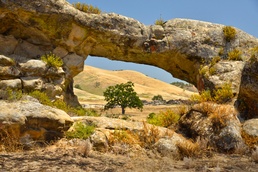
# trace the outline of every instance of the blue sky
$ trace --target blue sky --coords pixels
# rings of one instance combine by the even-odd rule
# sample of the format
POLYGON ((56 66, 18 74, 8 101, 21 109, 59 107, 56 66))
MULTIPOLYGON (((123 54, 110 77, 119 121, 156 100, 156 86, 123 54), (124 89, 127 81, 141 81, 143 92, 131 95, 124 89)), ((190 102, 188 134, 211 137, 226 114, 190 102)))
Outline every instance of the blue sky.
MULTIPOLYGON (((153 0, 76 0, 68 0, 69 3, 80 2, 99 7, 104 12, 114 12, 129 17, 133 18, 138 20, 146 25, 150 25, 154 23, 156 19, 162 18, 164 20, 169 20, 175 18, 185 18, 198 20, 234 26, 258 38, 258 0, 159 0, 161 1, 153 0)), ((113 61, 103 58, 89 57, 86 59, 86 64, 104 69, 115 70, 121 69, 136 70, 154 78, 170 83, 178 80, 174 78, 170 74, 161 69, 155 67, 122 62, 113 61)))

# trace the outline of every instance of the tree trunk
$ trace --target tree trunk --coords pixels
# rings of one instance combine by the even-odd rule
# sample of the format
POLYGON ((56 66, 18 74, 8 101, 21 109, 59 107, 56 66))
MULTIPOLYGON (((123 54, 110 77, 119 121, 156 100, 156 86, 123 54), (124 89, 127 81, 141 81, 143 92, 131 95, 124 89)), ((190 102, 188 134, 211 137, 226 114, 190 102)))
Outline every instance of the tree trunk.
POLYGON ((122 114, 125 114, 125 109, 126 108, 122 107, 122 114))

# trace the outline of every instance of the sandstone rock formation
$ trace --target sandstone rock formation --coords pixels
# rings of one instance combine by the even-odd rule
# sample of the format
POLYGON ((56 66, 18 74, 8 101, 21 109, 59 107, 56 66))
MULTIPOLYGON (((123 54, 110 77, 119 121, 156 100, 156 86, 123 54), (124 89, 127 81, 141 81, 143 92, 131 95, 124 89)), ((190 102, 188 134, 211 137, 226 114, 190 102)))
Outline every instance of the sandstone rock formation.
MULTIPOLYGON (((0 24, 0 54, 10 57, 16 61, 31 64, 31 59, 38 60, 41 55, 49 52, 53 52, 62 58, 64 62, 63 68, 65 72, 64 81, 61 85, 64 93, 65 100, 72 105, 79 105, 73 92, 73 77, 82 71, 84 62, 88 55, 105 57, 114 60, 118 60, 153 65, 161 68, 171 73, 173 76, 191 83, 195 85, 199 90, 208 89, 213 89, 221 85, 222 82, 232 82, 234 92, 237 96, 240 85, 242 86, 241 93, 242 97, 246 96, 246 90, 238 77, 235 79, 229 76, 240 76, 245 62, 233 63, 221 62, 217 63, 218 69, 213 76, 210 75, 204 76, 199 73, 200 68, 210 63, 214 56, 220 55, 222 59, 225 59, 230 51, 236 49, 240 50, 245 59, 249 59, 250 54, 249 49, 258 45, 258 40, 254 37, 236 28, 236 37, 229 41, 224 38, 223 33, 223 25, 185 19, 175 19, 167 21, 161 26, 146 26, 139 22, 131 18, 112 13, 108 14, 105 13, 97 15, 84 13, 72 7, 69 3, 64 0, 21 0, 17 1, 0 1, 0 17, 2 22, 0 24)), ((4 72, 4 76, 0 75, 0 80, 21 79, 25 73, 16 68, 10 62, 3 60, 8 65, 2 65, 0 71, 4 72)), ((35 74, 35 78, 29 78, 32 76, 26 76, 24 80, 28 87, 32 86, 39 87, 45 84, 41 77, 35 74)), ((25 64, 24 71, 29 75, 34 75, 25 71, 29 68, 25 64)), ((15 80, 15 84, 23 86, 15 80)), ((38 64, 39 71, 41 69, 40 64, 38 64)), ((254 103, 252 107, 256 107, 254 103)))
MULTIPOLYGON (((73 122, 69 115, 64 112, 64 111, 47 106, 41 104, 35 99, 29 96, 25 96, 19 101, 12 102, 0 101, 0 137, 2 140, 6 132, 11 132, 15 134, 20 140, 24 144, 31 143, 34 141, 48 141, 53 140, 59 138, 63 136, 63 132, 69 129, 73 122)), ((6 138, 11 137, 10 135, 6 138)))

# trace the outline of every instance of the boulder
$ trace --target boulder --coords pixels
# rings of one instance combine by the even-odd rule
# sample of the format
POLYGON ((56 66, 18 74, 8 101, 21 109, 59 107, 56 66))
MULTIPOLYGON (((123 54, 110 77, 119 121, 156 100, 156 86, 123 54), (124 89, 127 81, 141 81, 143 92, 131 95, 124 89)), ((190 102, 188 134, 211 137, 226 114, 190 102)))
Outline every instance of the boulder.
POLYGON ((243 127, 242 128, 244 132, 250 136, 257 137, 258 137, 258 119, 250 119, 248 120, 243 123, 243 127))
POLYGON ((33 60, 29 60, 25 63, 20 63, 21 69, 20 69, 23 73, 24 76, 41 76, 45 74, 46 69, 46 65, 43 61, 39 60, 35 60, 31 59, 33 60))
POLYGON ((21 73, 19 69, 15 66, 0 66, 0 79, 15 79, 20 77, 21 75, 21 73))
POLYGON ((17 89, 22 89, 22 84, 20 79, 15 79, 11 80, 1 80, 0 83, 0 89, 5 90, 8 88, 17 89))
POLYGON ((103 130, 105 129, 98 129, 90 136, 90 140, 93 146, 97 151, 106 152, 109 148, 109 143, 108 138, 106 134, 110 135, 109 131, 107 129, 104 133, 103 130))
POLYGON ((237 148, 238 144, 243 143, 241 135, 241 123, 237 117, 237 113, 235 109, 232 105, 222 105, 211 103, 202 103, 193 106, 186 114, 182 116, 179 122, 179 130, 185 134, 186 136, 191 138, 195 140, 199 137, 203 139, 207 139, 211 145, 217 148, 221 151, 225 152, 232 151, 237 148))
POLYGON ((240 89, 238 99, 236 105, 241 114, 241 117, 245 119, 257 118, 258 116, 258 62, 257 58, 253 58, 253 60, 254 61, 250 60, 245 64, 242 74, 241 79, 240 89))
POLYGON ((75 76, 83 70, 84 66, 84 60, 86 60, 82 57, 76 54, 68 54, 67 56, 63 57, 63 61, 64 61, 66 67, 69 68, 70 72, 70 73, 73 77, 75 76))
POLYGON ((35 141, 48 141, 59 138, 63 136, 63 132, 69 129, 73 122, 73 121, 68 114, 61 110, 40 104, 37 100, 28 96, 24 96, 22 100, 13 102, 8 102, 0 100, 0 119, 1 133, 6 131, 3 129, 10 130, 16 129, 16 133, 24 142, 31 139, 35 141))
POLYGON ((0 65, 3 66, 11 66, 15 65, 15 61, 11 58, 7 57, 3 55, 0 55, 0 65))
POLYGON ((165 137, 160 139, 156 142, 154 146, 157 150, 162 156, 178 158, 179 156, 179 150, 177 145, 182 144, 184 144, 185 138, 179 136, 179 135, 175 133, 170 137, 165 137))
POLYGON ((44 82, 42 78, 38 77, 34 77, 28 76, 30 77, 23 77, 21 78, 22 82, 22 84, 24 92, 29 92, 35 90, 41 90, 43 88, 43 84, 44 82))
POLYGON ((211 75, 207 78, 210 82, 214 84, 214 86, 220 87, 221 86, 225 83, 230 83, 232 84, 232 88, 233 94, 237 95, 239 93, 239 89, 241 81, 241 77, 245 62, 241 61, 221 61, 217 63, 212 67, 215 69, 215 74, 211 75))

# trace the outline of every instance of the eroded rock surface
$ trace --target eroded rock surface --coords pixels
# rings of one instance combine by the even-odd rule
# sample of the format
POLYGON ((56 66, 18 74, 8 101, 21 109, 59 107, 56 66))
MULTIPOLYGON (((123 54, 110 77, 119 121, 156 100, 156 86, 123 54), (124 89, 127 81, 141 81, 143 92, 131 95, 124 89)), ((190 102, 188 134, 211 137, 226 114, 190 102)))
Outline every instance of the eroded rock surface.
POLYGON ((237 117, 237 113, 232 105, 219 105, 212 103, 203 103, 195 105, 189 112, 182 116, 179 122, 179 130, 183 132, 186 136, 196 140, 199 137, 208 140, 210 144, 215 146, 221 151, 226 152, 234 150, 238 145, 243 143, 241 135, 241 125, 239 120, 237 117))
POLYGON ((37 100, 31 97, 27 96, 18 101, 12 102, 0 101, 0 119, 1 139, 3 133, 11 131, 11 132, 16 131, 14 132, 22 141, 26 142, 26 139, 28 142, 35 141, 48 141, 59 138, 63 136, 63 132, 69 129, 73 122, 73 121, 68 114, 61 110, 40 104, 37 100))

